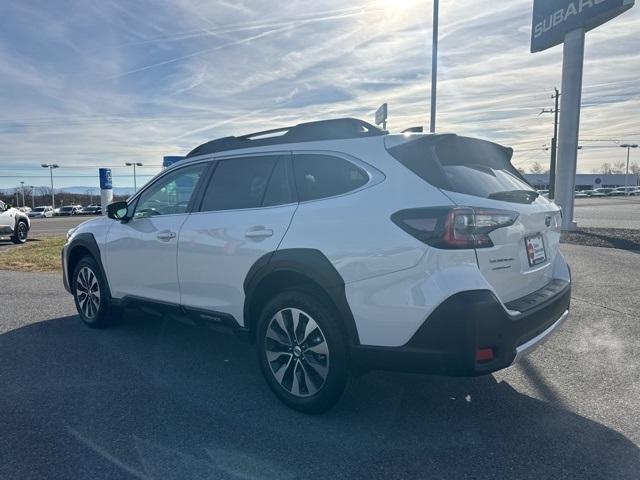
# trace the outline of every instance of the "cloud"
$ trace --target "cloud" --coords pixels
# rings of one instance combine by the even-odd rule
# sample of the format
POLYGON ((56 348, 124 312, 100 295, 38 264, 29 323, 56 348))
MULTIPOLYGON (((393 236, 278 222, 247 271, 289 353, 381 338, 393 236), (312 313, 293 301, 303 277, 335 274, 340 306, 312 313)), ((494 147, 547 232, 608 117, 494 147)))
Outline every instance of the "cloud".
MULTIPOLYGON (((26 176, 31 183, 47 183, 39 166, 43 158, 64 165, 57 180, 61 184, 78 184, 72 174, 92 175, 101 164, 122 168, 118 181, 126 181, 124 161, 141 161, 149 175, 157 170, 163 154, 181 154, 212 138, 336 116, 355 116, 370 120, 379 103, 389 102, 389 128, 396 131, 415 125, 428 125, 431 29, 430 4, 419 1, 364 1, 347 5, 336 0, 312 3, 295 0, 289 2, 177 0, 173 2, 82 1, 64 0, 53 3, 5 2, 0 9, 4 20, 0 41, 0 188, 11 187, 26 176)), ((552 115, 539 115, 540 109, 552 107, 551 93, 561 82, 561 46, 539 54, 529 54, 531 1, 481 2, 474 0, 450 0, 441 4, 438 100, 438 130, 478 136, 516 147, 516 163, 525 167, 535 161, 545 162, 549 154, 542 149, 552 136, 552 115)), ((640 142, 640 51, 637 36, 640 7, 587 34, 581 138, 640 142)), ((580 152, 578 170, 589 171, 603 161, 622 159, 624 151, 613 149, 586 149, 580 152)))

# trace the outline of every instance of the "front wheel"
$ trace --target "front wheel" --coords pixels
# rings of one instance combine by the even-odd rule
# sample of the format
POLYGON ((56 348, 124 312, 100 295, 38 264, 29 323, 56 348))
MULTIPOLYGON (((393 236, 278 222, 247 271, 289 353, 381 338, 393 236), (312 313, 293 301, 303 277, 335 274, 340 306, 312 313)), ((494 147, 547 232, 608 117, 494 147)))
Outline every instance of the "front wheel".
POLYGON ((277 295, 263 310, 257 329, 257 343, 258 357, 264 377, 272 390, 280 400, 293 409, 306 413, 322 413, 331 408, 339 399, 345 387, 348 376, 348 359, 347 344, 338 314, 330 302, 315 292, 297 289, 285 291, 277 295))
POLYGON ((26 222, 21 220, 17 224, 15 232, 12 238, 13 243, 18 244, 23 244, 27 242, 28 234, 28 227, 26 222))
POLYGON ((112 306, 107 289, 106 283, 96 262, 92 256, 84 256, 78 263, 75 268, 73 279, 73 294, 77 310, 82 321, 87 325, 94 328, 98 328, 105 327, 113 323, 118 317, 120 312, 112 306))

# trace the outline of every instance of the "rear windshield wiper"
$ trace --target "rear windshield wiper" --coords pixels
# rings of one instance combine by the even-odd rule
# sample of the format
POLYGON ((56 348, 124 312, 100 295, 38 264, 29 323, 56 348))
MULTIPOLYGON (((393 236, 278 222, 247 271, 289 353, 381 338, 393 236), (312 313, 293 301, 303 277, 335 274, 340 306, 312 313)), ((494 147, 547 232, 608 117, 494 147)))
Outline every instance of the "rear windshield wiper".
POLYGON ((521 203, 532 203, 539 196, 538 192, 531 190, 512 190, 508 191, 495 192, 487 196, 491 199, 509 201, 521 203))

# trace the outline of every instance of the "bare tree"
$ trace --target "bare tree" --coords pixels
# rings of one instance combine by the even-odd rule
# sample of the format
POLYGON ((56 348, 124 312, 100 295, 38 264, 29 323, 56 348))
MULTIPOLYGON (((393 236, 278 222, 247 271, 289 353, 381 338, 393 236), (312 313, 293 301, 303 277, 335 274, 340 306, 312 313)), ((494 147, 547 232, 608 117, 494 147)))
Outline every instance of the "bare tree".
POLYGON ((640 164, 634 163, 630 163, 629 169, 631 173, 632 173, 635 175, 640 175, 640 164))
POLYGON ((626 172, 626 162, 624 161, 617 161, 612 165, 611 172, 611 173, 616 174, 622 174, 626 172))
POLYGON ((593 173, 604 174, 611 174, 612 172, 612 168, 611 164, 607 162, 603 162, 598 168, 593 169, 593 173))
POLYGON ((530 173, 537 174, 544 174, 549 172, 549 170, 544 167, 540 162, 535 162, 531 165, 530 169, 530 173))
POLYGON ((50 196, 51 194, 51 188, 46 186, 41 186, 36 188, 36 191, 39 196, 50 196))

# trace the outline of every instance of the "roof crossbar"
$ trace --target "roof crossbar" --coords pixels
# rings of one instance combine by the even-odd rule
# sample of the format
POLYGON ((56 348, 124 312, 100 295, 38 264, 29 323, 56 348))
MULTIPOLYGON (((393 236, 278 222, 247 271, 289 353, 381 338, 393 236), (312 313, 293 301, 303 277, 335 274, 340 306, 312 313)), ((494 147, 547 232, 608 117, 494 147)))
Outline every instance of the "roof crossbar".
POLYGON ((190 157, 230 150, 263 146, 325 140, 333 140, 368 137, 385 135, 386 132, 373 125, 361 120, 352 118, 342 118, 321 121, 302 123, 294 126, 274 129, 238 136, 225 137, 210 141, 195 148, 186 156, 190 157))

